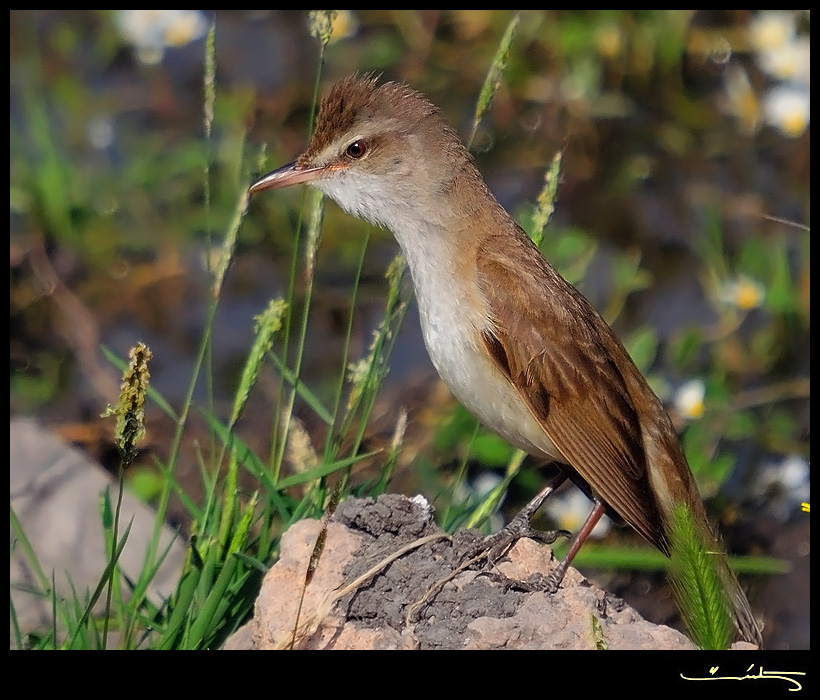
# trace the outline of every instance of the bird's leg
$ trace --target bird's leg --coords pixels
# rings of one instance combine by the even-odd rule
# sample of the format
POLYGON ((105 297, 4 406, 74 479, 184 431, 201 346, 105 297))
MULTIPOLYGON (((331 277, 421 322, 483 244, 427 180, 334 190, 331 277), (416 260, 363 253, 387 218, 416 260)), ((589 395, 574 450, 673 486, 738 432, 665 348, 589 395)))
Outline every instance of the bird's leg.
POLYGON ((568 470, 562 469, 560 473, 520 511, 515 516, 505 527, 498 532, 483 539, 464 559, 474 558, 482 553, 486 553, 486 559, 491 564, 498 560, 516 541, 524 537, 534 539, 545 544, 551 544, 560 536, 571 537, 571 533, 565 530, 545 531, 536 530, 530 525, 530 520, 548 497, 569 477, 568 470))
MULTIPOLYGON (((560 536, 573 537, 567 530, 541 531, 532 528, 530 520, 544 502, 569 476, 569 472, 563 468, 560 473, 519 512, 505 528, 483 540, 471 553, 473 557, 485 552, 487 561, 492 564, 500 558, 514 542, 523 537, 534 539, 545 544, 551 544, 560 536)), ((605 512, 606 506, 600 498, 594 496, 595 505, 579 531, 575 535, 565 556, 556 568, 546 577, 531 586, 532 590, 544 590, 553 594, 558 589, 572 561, 605 512)))
POLYGON ((554 593, 560 585, 572 561, 579 550, 597 524, 604 513, 605 513, 606 507, 602 501, 596 498, 594 507, 581 528, 575 535, 565 556, 559 564, 548 576, 543 587, 547 592, 554 593))

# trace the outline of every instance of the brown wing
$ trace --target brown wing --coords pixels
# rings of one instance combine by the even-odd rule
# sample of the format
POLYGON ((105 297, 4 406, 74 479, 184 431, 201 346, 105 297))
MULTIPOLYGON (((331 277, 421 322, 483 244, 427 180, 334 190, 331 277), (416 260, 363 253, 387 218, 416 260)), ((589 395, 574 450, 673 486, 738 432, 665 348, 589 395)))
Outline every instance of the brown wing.
POLYGON ((568 465, 574 468, 591 486, 594 492, 650 542, 666 553, 668 549, 660 512, 649 483, 639 417, 627 386, 635 386, 634 375, 627 381, 623 372, 638 372, 619 340, 586 299, 554 270, 520 229, 517 237, 490 238, 479 247, 477 255, 478 282, 492 312, 492 325, 483 332, 483 341, 500 369, 507 375, 568 465), (514 269, 508 261, 516 260, 514 269))

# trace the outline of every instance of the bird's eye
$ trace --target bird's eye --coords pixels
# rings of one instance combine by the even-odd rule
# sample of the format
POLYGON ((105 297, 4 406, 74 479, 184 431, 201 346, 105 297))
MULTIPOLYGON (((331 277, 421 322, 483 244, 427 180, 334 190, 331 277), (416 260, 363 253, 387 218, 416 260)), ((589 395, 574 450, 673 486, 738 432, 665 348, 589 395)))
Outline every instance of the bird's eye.
POLYGON ((349 157, 356 159, 358 159, 364 156, 367 150, 367 147, 364 141, 360 140, 356 140, 347 147, 346 152, 349 157))

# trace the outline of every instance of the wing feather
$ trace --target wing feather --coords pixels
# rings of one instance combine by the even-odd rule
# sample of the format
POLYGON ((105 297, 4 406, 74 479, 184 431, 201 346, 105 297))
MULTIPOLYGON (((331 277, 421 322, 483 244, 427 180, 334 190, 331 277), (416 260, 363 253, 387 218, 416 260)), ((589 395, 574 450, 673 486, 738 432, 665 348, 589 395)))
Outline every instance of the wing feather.
POLYGON ((522 231, 512 240, 505 236, 503 246, 494 245, 496 239, 490 238, 477 250, 478 284, 491 312, 491 323, 481 336, 496 365, 505 373, 568 465, 574 468, 600 498, 649 541, 663 551, 668 551, 664 524, 650 484, 640 418, 630 391, 636 379, 624 373, 640 375, 619 340, 589 302, 553 269, 522 231), (509 248, 512 244, 521 248, 512 255, 509 248), (509 280, 509 284, 494 284, 493 280, 509 280), (517 261, 514 270, 509 261, 517 261))

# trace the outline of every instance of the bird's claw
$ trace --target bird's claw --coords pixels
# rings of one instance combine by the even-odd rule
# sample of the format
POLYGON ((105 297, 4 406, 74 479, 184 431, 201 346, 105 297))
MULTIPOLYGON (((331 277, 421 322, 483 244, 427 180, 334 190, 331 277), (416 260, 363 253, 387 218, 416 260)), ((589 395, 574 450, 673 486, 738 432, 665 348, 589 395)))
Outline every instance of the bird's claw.
POLYGON ((526 518, 515 517, 508 525, 498 532, 483 539, 470 549, 464 557, 465 561, 472 559, 480 560, 484 558, 490 566, 501 559, 514 543, 523 538, 529 538, 544 544, 552 544, 561 536, 570 538, 573 534, 566 530, 552 530, 548 531, 538 530, 532 527, 526 518))

